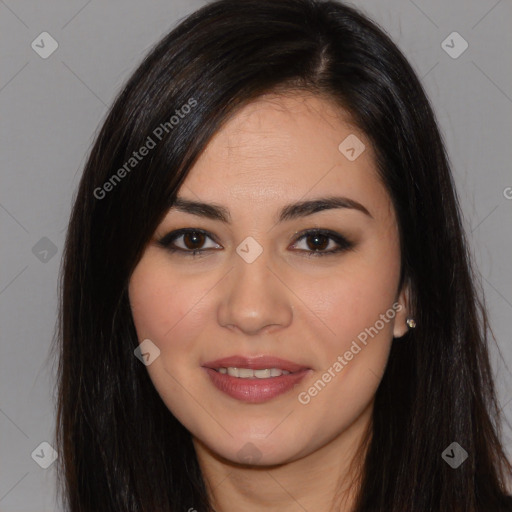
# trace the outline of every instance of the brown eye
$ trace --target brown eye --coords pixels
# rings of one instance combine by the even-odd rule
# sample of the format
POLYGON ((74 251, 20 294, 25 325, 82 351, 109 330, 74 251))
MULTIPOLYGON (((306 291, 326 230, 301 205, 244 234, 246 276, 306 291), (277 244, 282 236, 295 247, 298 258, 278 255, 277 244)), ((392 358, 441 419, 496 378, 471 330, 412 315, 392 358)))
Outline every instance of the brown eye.
POLYGON ((205 238, 206 238, 204 234, 200 232, 193 231, 183 234, 183 242, 187 249, 194 250, 199 249, 203 245, 205 238))
POLYGON ((346 251, 354 247, 354 244, 338 233, 323 229, 316 229, 303 232, 294 245, 296 246, 302 243, 304 247, 295 247, 307 257, 327 256, 346 251))
MULTIPOLYGON (((354 244, 338 233, 323 229, 316 229, 303 232, 297 239, 293 247, 308 257, 325 256, 331 255, 349 250, 354 247, 354 244), (302 243, 305 247, 295 247, 302 243)), ((176 231, 170 232, 158 241, 158 244, 172 253, 180 253, 193 256, 203 254, 210 250, 217 250, 223 248, 215 242, 210 234, 199 229, 185 228, 176 231), (209 246, 204 246, 209 242, 214 244, 209 246)))
POLYGON ((329 244, 330 239, 328 236, 320 234, 310 234, 305 237, 307 241, 307 246, 312 250, 324 250, 329 244))
POLYGON ((221 248, 219 245, 214 243, 211 236, 208 233, 198 229, 185 228, 176 231, 170 232, 158 241, 159 245, 171 252, 180 252, 186 255, 193 255, 200 254, 212 249, 217 249, 221 248), (210 239, 213 243, 213 247, 212 245, 204 247, 204 246, 210 239))

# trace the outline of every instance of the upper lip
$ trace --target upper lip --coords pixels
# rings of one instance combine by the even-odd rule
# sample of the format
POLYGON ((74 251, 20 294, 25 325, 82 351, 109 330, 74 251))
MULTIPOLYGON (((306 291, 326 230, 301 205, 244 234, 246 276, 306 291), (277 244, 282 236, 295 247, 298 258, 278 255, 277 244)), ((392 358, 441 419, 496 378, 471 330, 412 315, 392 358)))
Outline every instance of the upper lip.
POLYGON ((306 369, 310 369, 306 366, 276 357, 264 355, 255 357, 247 357, 236 355, 207 362, 201 366, 213 369, 233 367, 242 368, 246 368, 256 370, 276 368, 288 371, 294 373, 306 369))

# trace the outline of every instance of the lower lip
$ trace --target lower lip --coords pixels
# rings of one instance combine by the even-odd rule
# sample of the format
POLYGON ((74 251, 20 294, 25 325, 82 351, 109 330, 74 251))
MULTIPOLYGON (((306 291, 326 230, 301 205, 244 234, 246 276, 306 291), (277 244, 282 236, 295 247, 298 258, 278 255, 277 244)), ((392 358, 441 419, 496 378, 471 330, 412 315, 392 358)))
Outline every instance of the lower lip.
POLYGON ((262 379, 246 379, 234 377, 227 374, 222 374, 217 371, 210 368, 205 368, 213 384, 221 391, 235 399, 250 403, 262 403, 289 391, 303 379, 310 370, 306 369, 295 373, 262 379))

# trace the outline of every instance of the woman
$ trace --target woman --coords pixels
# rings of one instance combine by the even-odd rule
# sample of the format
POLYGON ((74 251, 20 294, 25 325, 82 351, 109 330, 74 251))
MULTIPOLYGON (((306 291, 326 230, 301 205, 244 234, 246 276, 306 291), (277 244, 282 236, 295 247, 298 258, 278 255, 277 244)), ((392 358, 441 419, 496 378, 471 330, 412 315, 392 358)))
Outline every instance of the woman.
POLYGON ((278 510, 355 511, 511 511, 510 468, 500 441, 499 414, 487 351, 486 314, 475 292, 455 191, 436 121, 418 79, 398 49, 380 29, 354 9, 333 1, 295 0, 219 0, 190 15, 151 51, 117 98, 97 138, 84 171, 70 221, 64 259, 59 344, 60 355, 57 443, 61 452, 59 474, 66 503, 70 511, 278 510))

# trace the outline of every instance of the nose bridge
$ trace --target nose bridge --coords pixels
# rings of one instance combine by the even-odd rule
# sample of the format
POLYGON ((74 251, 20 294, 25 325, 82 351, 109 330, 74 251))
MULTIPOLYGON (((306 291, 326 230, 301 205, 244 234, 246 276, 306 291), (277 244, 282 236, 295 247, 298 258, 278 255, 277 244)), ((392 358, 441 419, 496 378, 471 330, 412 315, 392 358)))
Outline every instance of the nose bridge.
POLYGON ((285 326, 290 323, 293 311, 289 294, 286 288, 271 269, 273 268, 271 251, 263 250, 260 244, 256 245, 254 240, 246 239, 237 248, 237 253, 234 257, 234 267, 227 280, 219 306, 218 317, 220 325, 235 327, 249 334, 254 334, 268 326, 285 326))

